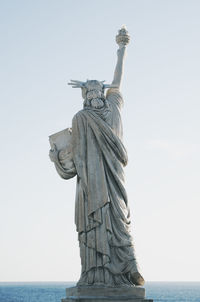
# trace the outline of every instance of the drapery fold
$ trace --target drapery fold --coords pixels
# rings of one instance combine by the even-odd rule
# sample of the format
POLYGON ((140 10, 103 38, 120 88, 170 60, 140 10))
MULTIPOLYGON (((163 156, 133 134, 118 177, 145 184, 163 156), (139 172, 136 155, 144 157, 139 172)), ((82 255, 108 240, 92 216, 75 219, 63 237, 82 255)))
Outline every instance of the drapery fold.
MULTIPOLYGON (((109 173, 113 174, 113 181, 117 182, 118 185, 121 190, 125 200, 127 199, 125 190, 122 184, 123 178, 123 172, 122 165, 127 165, 127 155, 126 150, 122 142, 114 133, 109 125, 104 120, 91 110, 82 110, 75 115, 72 122, 72 130, 73 158, 77 173, 80 179, 82 190, 87 197, 88 209, 88 215, 94 214, 97 210, 110 201, 108 186, 110 185, 107 181, 106 165, 110 167, 109 173)), ((98 219, 98 215, 95 214, 92 219, 98 219)))
POLYGON ((124 167, 128 162, 127 153, 122 141, 122 126, 120 110, 123 103, 123 99, 118 89, 108 89, 104 107, 99 109, 91 108, 86 108, 78 112, 74 117, 72 122, 71 143, 72 149, 63 150, 55 165, 60 176, 66 180, 77 175, 77 179, 75 209, 75 222, 79 241, 82 271, 78 286, 98 285, 109 286, 134 285, 132 277, 134 273, 138 271, 133 242, 130 229, 130 214, 126 191, 124 185, 124 167))
POLYGON ((127 197, 124 185, 124 175, 123 168, 127 163, 127 152, 120 138, 106 121, 97 112, 88 109, 78 112, 74 117, 72 123, 72 148, 74 164, 77 172, 77 186, 75 212, 75 221, 79 238, 82 267, 82 274, 79 283, 80 285, 89 284, 100 284, 108 282, 109 285, 122 284, 131 284, 130 270, 135 269, 137 272, 137 265, 135 257, 132 238, 130 232, 130 214, 127 202, 127 197))

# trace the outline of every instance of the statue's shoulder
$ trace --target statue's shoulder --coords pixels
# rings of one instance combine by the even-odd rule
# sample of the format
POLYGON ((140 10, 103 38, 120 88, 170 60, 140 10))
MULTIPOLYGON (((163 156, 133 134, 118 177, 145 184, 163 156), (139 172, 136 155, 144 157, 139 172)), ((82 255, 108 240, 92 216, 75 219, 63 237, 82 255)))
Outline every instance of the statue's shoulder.
POLYGON ((87 110, 83 109, 81 109, 81 110, 77 112, 74 116, 72 120, 72 124, 77 121, 82 121, 86 119, 87 117, 87 110))
POLYGON ((83 116, 85 110, 83 109, 82 109, 76 113, 73 118, 74 119, 78 118, 82 116, 83 116))
POLYGON ((121 92, 120 92, 119 88, 110 88, 107 90, 106 97, 107 97, 114 94, 117 95, 122 96, 121 92))
POLYGON ((107 101, 111 104, 116 105, 121 107, 123 105, 124 101, 123 102, 123 97, 119 89, 117 88, 111 88, 107 90, 106 97, 107 101))

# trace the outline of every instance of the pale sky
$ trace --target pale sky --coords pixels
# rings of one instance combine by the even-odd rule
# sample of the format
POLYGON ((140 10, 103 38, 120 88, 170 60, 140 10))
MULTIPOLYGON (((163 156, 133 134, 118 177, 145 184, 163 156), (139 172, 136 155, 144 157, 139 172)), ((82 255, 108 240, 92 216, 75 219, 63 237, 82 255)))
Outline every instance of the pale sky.
POLYGON ((3 0, 0 5, 0 35, 1 39, 0 56, 0 80, 1 84, 0 95, 1 108, 0 112, 1 152, 0 239, 0 281, 77 281, 80 273, 80 263, 78 242, 74 222, 75 178, 65 181, 59 177, 48 157, 49 147, 48 136, 70 126, 73 115, 82 108, 81 92, 66 85, 70 79, 84 80, 89 79, 105 80, 111 83, 116 61, 116 49, 115 36, 121 25, 126 24, 131 36, 131 42, 128 47, 122 91, 125 102, 123 111, 124 141, 129 157, 129 163, 125 170, 126 176, 126 185, 132 217, 132 226, 138 260, 144 278, 149 281, 200 281, 200 244, 199 239, 200 221, 200 117, 200 0, 105 0, 97 1, 39 0, 9 1, 3 0))

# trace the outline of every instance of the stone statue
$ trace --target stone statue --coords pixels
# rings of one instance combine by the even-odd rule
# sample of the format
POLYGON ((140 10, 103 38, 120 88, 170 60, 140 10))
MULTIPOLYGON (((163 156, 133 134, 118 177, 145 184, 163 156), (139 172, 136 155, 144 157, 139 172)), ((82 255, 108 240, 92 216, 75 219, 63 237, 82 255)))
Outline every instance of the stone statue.
POLYGON ((122 132, 121 110, 123 103, 123 98, 120 91, 126 47, 129 42, 130 37, 125 27, 122 27, 116 37, 116 41, 119 46, 117 53, 117 63, 112 84, 108 85, 101 81, 91 80, 84 82, 72 80, 69 84, 74 88, 81 88, 84 101, 82 110, 73 117, 72 127, 50 136, 51 145, 50 156, 61 178, 67 179, 77 176, 75 211, 75 221, 78 234, 82 269, 80 279, 77 283, 77 287, 99 286, 104 287, 130 287, 144 284, 144 280, 139 271, 130 230, 130 214, 127 197, 124 185, 124 167, 127 163, 127 153, 122 141, 123 130, 122 132))

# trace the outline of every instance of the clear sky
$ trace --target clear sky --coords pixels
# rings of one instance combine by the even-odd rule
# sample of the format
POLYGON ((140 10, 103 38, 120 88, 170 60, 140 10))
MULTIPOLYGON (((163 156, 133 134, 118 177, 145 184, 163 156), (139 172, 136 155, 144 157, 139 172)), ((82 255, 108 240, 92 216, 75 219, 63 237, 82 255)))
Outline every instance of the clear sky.
POLYGON ((53 165, 48 158, 49 147, 48 136, 71 125, 72 116, 82 108, 81 92, 65 84, 71 79, 83 80, 90 79, 106 80, 111 83, 115 65, 117 46, 115 42, 115 35, 122 24, 126 24, 131 36, 131 41, 127 53, 122 91, 125 101, 123 112, 124 134, 124 142, 128 151, 129 163, 125 170, 126 176, 126 185, 131 211, 133 232, 138 260, 145 280, 171 280, 200 281, 200 244, 199 240, 200 190, 200 41, 200 0, 103 0, 99 1, 39 0, 9 1, 3 0, 0 5, 0 67, 0 100, 1 104, 0 117, 1 147, 0 242, 0 281, 75 281, 79 278, 80 270, 79 250, 74 221, 75 178, 68 181, 63 180, 57 175, 53 165))

